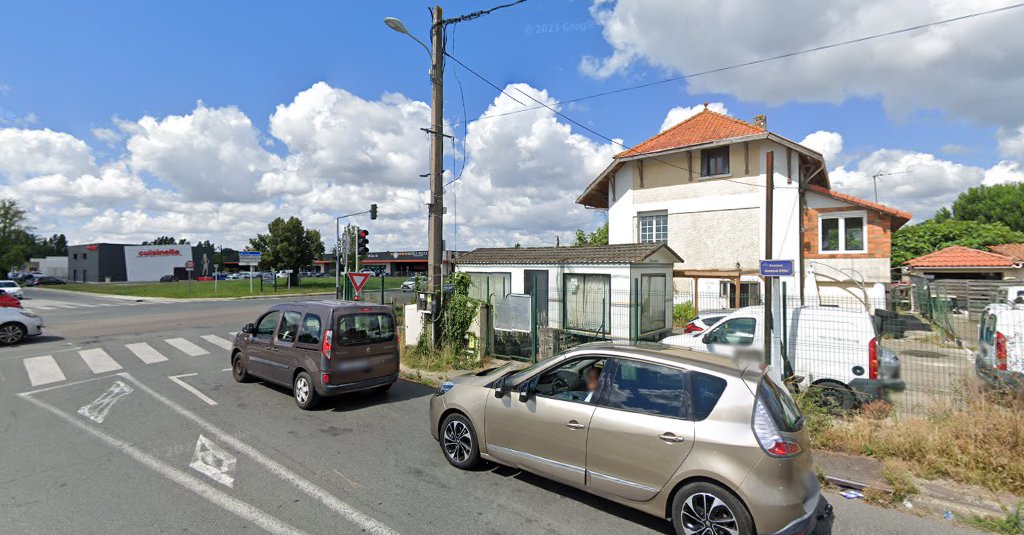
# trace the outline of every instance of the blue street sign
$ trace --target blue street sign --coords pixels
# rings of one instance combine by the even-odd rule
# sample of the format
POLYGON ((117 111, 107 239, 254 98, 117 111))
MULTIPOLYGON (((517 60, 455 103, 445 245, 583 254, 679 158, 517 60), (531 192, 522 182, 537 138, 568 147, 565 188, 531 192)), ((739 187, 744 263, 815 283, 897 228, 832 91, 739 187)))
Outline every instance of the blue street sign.
POLYGON ((248 265, 253 266, 260 264, 262 253, 258 251, 239 251, 239 265, 244 266, 248 265))
POLYGON ((759 275, 766 277, 775 277, 794 276, 794 260, 760 260, 759 269, 759 275))

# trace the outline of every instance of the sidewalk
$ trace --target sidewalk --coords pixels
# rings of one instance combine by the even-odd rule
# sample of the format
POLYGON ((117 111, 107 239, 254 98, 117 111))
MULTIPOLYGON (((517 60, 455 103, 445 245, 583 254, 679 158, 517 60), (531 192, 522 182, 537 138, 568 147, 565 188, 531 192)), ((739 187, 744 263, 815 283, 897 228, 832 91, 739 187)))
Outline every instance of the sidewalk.
POLYGON ((66 295, 87 296, 139 302, 149 300, 161 302, 219 302, 241 300, 284 298, 334 295, 335 291, 304 293, 281 293, 269 295, 265 294, 227 297, 208 297, 186 298, 136 296, 83 291, 66 290, 54 288, 44 288, 32 287, 33 291, 41 291, 58 293, 66 295))

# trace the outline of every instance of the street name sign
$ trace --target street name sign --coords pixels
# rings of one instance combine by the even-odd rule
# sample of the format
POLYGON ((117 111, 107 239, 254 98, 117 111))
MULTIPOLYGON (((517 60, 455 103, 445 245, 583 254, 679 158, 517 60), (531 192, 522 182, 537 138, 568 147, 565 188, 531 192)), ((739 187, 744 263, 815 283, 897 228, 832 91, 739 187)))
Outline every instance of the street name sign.
POLYGON ((764 277, 785 277, 794 275, 794 260, 776 260, 760 260, 759 267, 759 274, 764 277))

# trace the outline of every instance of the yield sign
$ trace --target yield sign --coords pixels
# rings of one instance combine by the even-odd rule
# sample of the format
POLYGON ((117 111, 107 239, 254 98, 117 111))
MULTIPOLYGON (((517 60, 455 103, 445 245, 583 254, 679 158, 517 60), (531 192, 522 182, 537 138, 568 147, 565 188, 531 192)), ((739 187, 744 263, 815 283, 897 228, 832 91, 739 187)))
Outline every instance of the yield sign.
POLYGON ((358 273, 348 272, 347 275, 354 288, 356 294, 360 293, 363 286, 364 286, 370 275, 367 273, 358 273))

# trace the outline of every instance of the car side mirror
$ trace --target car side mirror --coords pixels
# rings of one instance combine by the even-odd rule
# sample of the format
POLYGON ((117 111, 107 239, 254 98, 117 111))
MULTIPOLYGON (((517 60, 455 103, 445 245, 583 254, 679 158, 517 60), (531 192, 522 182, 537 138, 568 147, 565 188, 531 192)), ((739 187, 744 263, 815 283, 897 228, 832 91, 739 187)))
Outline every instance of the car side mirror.
POLYGON ((526 381, 519 390, 519 402, 527 402, 534 392, 533 385, 533 381, 526 381))
POLYGON ((494 396, 499 399, 504 397, 506 393, 506 378, 501 378, 495 383, 494 388, 494 396))
POLYGON ((251 334, 256 332, 256 327, 254 323, 246 323, 242 328, 241 333, 251 334))

